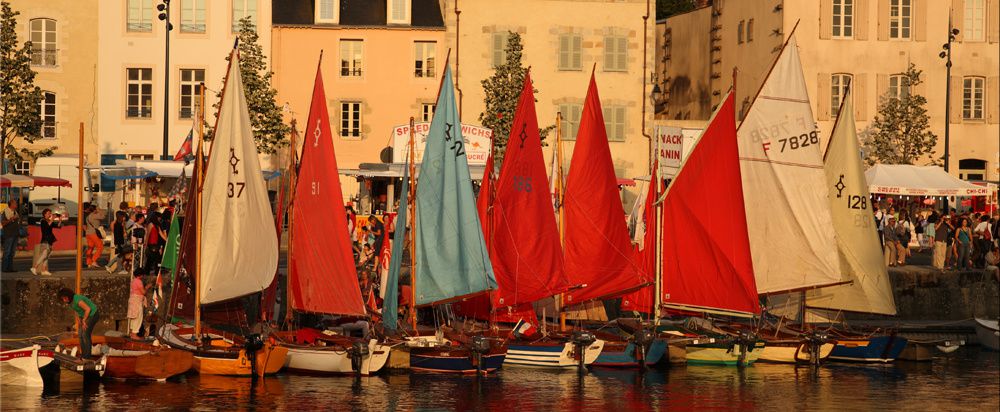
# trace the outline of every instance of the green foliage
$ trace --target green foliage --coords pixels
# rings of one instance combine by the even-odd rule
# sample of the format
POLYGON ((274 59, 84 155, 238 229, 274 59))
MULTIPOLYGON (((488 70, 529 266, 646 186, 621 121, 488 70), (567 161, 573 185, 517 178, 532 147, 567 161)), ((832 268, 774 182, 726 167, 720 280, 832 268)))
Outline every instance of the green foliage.
POLYGON ((17 137, 21 137, 28 143, 32 143, 41 137, 42 122, 39 111, 42 98, 41 89, 34 85, 35 72, 31 68, 31 42, 26 42, 19 49, 16 30, 16 17, 20 14, 11 8, 7 1, 0 3, 0 137, 2 141, 0 145, 4 150, 5 156, 13 162, 20 158, 12 143, 17 137))
MULTIPOLYGON (((900 97, 887 95, 882 96, 876 116, 866 130, 862 132, 867 164, 872 165, 877 163, 886 164, 913 164, 933 151, 937 141, 937 136, 929 130, 929 118, 925 106, 928 100, 923 96, 913 93, 914 88, 922 82, 920 77, 922 72, 911 63, 904 75, 904 81, 909 83, 909 92, 900 97)), ((937 159, 931 159, 930 164, 937 164, 937 159)))
MULTIPOLYGON (((240 58, 240 71, 244 87, 244 92, 247 100, 254 137, 259 153, 274 154, 280 149, 288 145, 288 134, 291 128, 282 122, 282 108, 276 102, 277 91, 271 86, 272 71, 268 70, 267 63, 262 48, 258 42, 259 38, 253 20, 248 16, 240 20, 240 30, 238 36, 239 41, 238 46, 240 58)), ((218 102, 213 107, 218 108, 218 102)), ((227 57, 228 62, 232 57, 227 57)), ((221 93, 217 96, 221 99, 221 93)))
MULTIPOLYGON (((495 68, 495 74, 481 81, 485 97, 485 111, 480 114, 478 119, 483 126, 493 130, 494 164, 498 170, 502 163, 510 130, 528 69, 521 64, 523 48, 520 35, 509 31, 509 36, 505 52, 505 62, 495 68)), ((556 126, 548 126, 539 130, 543 143, 547 134, 556 126)), ((533 93, 538 93, 538 89, 533 89, 533 93)))
POLYGON ((695 0, 656 0, 656 19, 663 19, 678 14, 679 14, 696 9, 695 0))

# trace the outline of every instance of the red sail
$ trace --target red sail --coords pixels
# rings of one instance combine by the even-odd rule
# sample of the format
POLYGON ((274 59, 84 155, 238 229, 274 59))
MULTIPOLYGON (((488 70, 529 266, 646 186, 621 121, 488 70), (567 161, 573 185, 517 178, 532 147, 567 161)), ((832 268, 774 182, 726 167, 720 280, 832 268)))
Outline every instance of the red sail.
POLYGON ((760 314, 749 243, 737 143, 733 97, 731 93, 716 113, 668 189, 663 205, 663 266, 662 301, 665 306, 683 309, 717 311, 738 314, 760 314))
MULTIPOLYGON (((659 182, 656 173, 658 165, 655 160, 651 177, 650 186, 646 196, 643 214, 645 229, 643 240, 643 247, 635 249, 636 256, 635 261, 641 264, 646 273, 655 275, 656 239, 657 223, 655 219, 655 208, 654 203, 659 193, 657 186, 659 182)), ((654 305, 654 285, 650 285, 623 296, 620 307, 624 311, 635 311, 645 313, 651 313, 654 305)))
POLYGON ((611 155, 595 79, 592 75, 582 115, 564 195, 565 219, 565 268, 571 284, 580 287, 567 293, 565 303, 569 305, 578 305, 590 300, 599 299, 628 292, 646 284, 650 279, 639 263, 634 261, 632 248, 611 155))
POLYGON ((317 69, 310 111, 304 134, 302 156, 292 209, 293 219, 292 259, 290 263, 290 285, 292 309, 317 313, 353 315, 365 315, 365 308, 360 291, 344 209, 339 206, 343 201, 327 108, 321 72, 317 69))

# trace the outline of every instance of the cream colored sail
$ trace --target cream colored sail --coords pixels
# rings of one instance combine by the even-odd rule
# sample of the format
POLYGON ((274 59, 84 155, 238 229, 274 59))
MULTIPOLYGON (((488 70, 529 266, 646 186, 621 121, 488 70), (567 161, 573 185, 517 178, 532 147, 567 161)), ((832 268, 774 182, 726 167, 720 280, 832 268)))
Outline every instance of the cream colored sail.
POLYGON ((851 94, 848 92, 831 136, 824 159, 831 211, 838 244, 842 273, 852 283, 807 291, 806 297, 807 307, 893 315, 897 313, 886 268, 884 264, 877 232, 872 215, 870 196, 860 156, 860 149, 856 133, 851 94))
POLYGON ((747 219, 757 290, 763 294, 834 284, 842 281, 825 183, 819 135, 811 110, 795 38, 793 33, 738 130, 741 167, 747 219))
POLYGON ((202 201, 202 246, 200 276, 202 305, 260 292, 270 284, 275 276, 278 260, 278 244, 270 205, 262 176, 239 68, 238 56, 235 52, 225 88, 209 161, 206 168, 202 201))

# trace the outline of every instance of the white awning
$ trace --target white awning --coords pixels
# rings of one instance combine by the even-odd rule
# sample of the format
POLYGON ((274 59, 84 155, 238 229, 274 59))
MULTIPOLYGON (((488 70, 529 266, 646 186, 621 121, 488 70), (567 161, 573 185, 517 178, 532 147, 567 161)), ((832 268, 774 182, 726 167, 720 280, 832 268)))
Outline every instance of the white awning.
POLYGON ((164 177, 179 177, 184 171, 186 176, 191 176, 193 172, 193 164, 189 163, 185 167, 185 163, 180 161, 158 160, 130 160, 118 159, 115 164, 122 166, 129 166, 143 169, 164 177))
POLYGON ((988 196, 994 189, 973 184, 950 175, 941 168, 936 166, 890 165, 879 164, 870 168, 864 173, 871 193, 894 195, 919 196, 988 196))
MULTIPOLYGON (((405 163, 392 163, 388 164, 380 164, 375 168, 347 169, 340 169, 339 172, 341 175, 357 177, 374 177, 399 178, 403 176, 404 169, 408 165, 405 163)), ((469 165, 470 175, 473 180, 482 180, 484 173, 485 165, 469 165)), ((420 166, 418 163, 415 167, 417 177, 419 178, 420 166)))

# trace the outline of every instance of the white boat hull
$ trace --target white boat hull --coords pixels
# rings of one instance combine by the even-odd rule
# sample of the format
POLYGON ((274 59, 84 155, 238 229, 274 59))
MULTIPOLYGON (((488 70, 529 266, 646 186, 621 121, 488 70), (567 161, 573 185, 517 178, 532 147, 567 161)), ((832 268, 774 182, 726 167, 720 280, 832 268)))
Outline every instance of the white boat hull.
MULTIPOLYGON (((560 347, 521 345, 508 345, 507 355, 504 363, 505 367, 567 368, 573 368, 578 366, 578 360, 574 358, 574 343, 567 342, 560 347)), ((584 350, 584 365, 590 365, 598 358, 604 347, 605 341, 598 339, 584 350)))
MULTIPOLYGON (((762 362, 781 363, 807 363, 811 362, 811 355, 807 344, 803 343, 793 346, 779 346, 769 344, 762 349, 754 349, 760 352, 758 360, 762 362)), ((828 358, 835 345, 832 343, 823 343, 819 349, 820 359, 824 360, 828 358)))
POLYGON ((977 337, 981 345, 995 351, 1000 351, 1000 326, 996 320, 989 320, 976 318, 976 329, 977 337))
MULTIPOLYGON (((288 370, 306 373, 327 374, 345 374, 354 373, 349 353, 345 351, 333 350, 332 348, 290 347, 284 365, 288 370)), ((382 369, 389 357, 390 351, 390 346, 380 344, 372 338, 368 345, 369 355, 362 359, 361 374, 366 376, 377 372, 382 369)))
POLYGON ((734 347, 732 349, 721 347, 689 345, 686 348, 686 358, 688 364, 712 365, 735 366, 740 365, 745 366, 754 363, 761 355, 763 351, 763 344, 759 344, 752 350, 747 352, 742 363, 740 361, 740 352, 738 348, 734 347))
POLYGON ((4 385, 12 385, 34 387, 44 387, 44 382, 39 369, 49 364, 53 361, 53 355, 51 351, 43 351, 38 344, 33 346, 19 349, 0 351, 0 382, 4 385))

